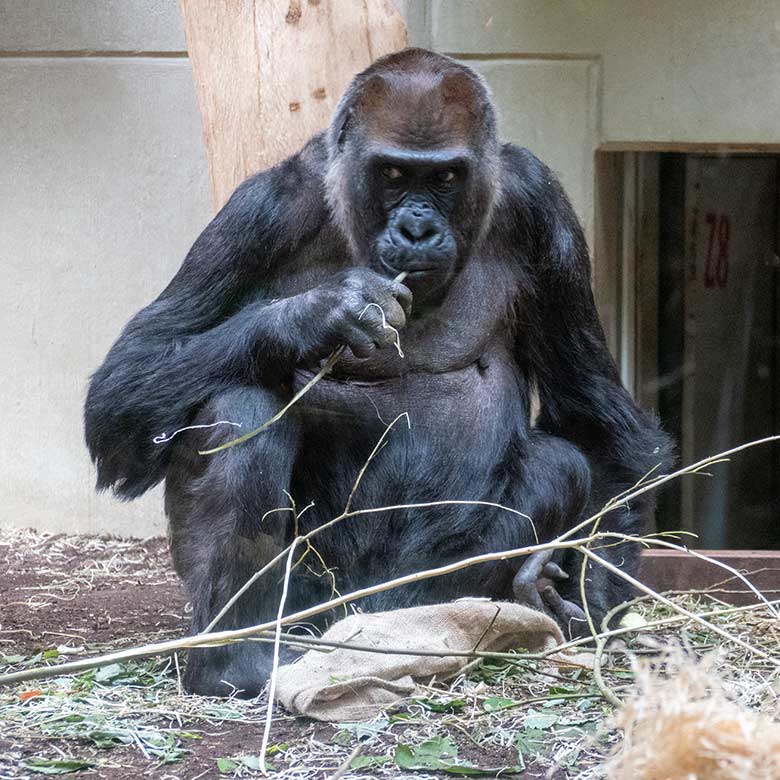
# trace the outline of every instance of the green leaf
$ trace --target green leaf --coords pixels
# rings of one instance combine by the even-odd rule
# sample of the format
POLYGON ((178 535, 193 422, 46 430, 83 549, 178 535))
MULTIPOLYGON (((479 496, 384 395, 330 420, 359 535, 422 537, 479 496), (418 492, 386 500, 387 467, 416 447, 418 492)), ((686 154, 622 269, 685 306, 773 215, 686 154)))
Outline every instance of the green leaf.
POLYGON ((389 723, 395 723, 407 721, 411 719, 412 717, 411 713, 405 712, 398 712, 390 715, 389 719, 389 723))
POLYGON ((525 731, 518 734, 515 740, 515 745, 518 751, 521 755, 532 756, 544 753, 544 741, 545 733, 539 729, 527 728, 525 731))
POLYGON ((109 682, 124 674, 124 670, 121 664, 111 664, 98 669, 95 673, 94 680, 101 683, 109 682))
POLYGON ((465 700, 460 699, 427 698, 415 699, 415 703, 430 711, 438 713, 455 713, 463 710, 466 705, 465 700))
POLYGON ((350 762, 350 768, 356 770, 368 768, 376 768, 384 765, 390 760, 388 756, 382 755, 383 756, 371 755, 362 756, 358 755, 350 762))
POLYGON ((346 747, 352 743, 353 737, 353 733, 345 729, 341 729, 334 734, 331 740, 334 744, 346 747))
POLYGON ((540 730, 549 728, 559 720, 559 716, 551 713, 542 713, 535 710, 530 710, 524 720, 523 724, 526 729, 540 729, 540 730))
POLYGON ((647 623, 644 617, 636 611, 631 610, 626 612, 619 623, 619 627, 634 630, 644 627, 647 623))
POLYGON ((438 757, 427 755, 419 755, 409 747, 403 744, 399 744, 396 749, 394 758, 397 765, 402 769, 410 770, 429 769, 440 769, 442 762, 438 757))
POLYGON ((239 766, 237 762, 229 758, 218 758, 216 762, 217 766, 219 772, 225 774, 229 773, 233 773, 239 766))
POLYGON ((32 757, 21 762, 20 766, 33 772, 41 774, 66 774, 88 769, 94 766, 93 763, 77 759, 50 759, 42 757, 32 757))
POLYGON ((413 771, 437 770, 450 774, 464 776, 488 776, 495 777, 501 774, 513 774, 522 771, 521 766, 484 768, 476 766, 468 762, 462 762, 457 759, 457 745, 448 737, 439 736, 426 741, 415 748, 402 744, 397 745, 394 757, 396 764, 402 769, 413 771))
POLYGON ((493 712, 514 706, 517 702, 511 699, 500 697, 490 697, 483 702, 483 707, 486 712, 493 712))
POLYGON ((343 741, 344 737, 339 735, 345 732, 353 736, 359 741, 370 739, 375 737, 386 729, 389 724, 388 718, 379 718, 371 722, 366 723, 356 722, 352 723, 346 722, 338 724, 340 730, 332 739, 336 744, 349 745, 351 740, 343 741), (339 740, 335 739, 339 736, 339 740))
POLYGON ((15 664, 22 663, 26 657, 22 655, 4 655, 2 658, 2 664, 15 664))
POLYGON ((446 736, 436 736, 421 743, 415 750, 416 755, 435 756, 441 758, 455 757, 457 754, 457 746, 452 739, 446 736))

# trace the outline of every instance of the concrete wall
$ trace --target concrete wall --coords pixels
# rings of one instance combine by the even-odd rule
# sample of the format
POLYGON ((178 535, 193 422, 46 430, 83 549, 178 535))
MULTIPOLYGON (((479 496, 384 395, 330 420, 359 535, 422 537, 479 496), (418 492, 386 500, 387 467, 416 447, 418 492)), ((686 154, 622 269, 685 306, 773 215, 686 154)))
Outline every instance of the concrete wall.
MULTIPOLYGON (((175 0, 0 0, 0 264, 4 297, 0 351, 5 374, 0 389, 3 423, 0 427, 0 523, 52 529, 144 534, 163 529, 159 494, 127 506, 92 493, 93 474, 81 440, 81 405, 86 381, 126 319, 161 289, 210 215, 207 176, 197 109, 175 0)), ((409 23, 411 42, 458 55, 485 74, 496 93, 504 136, 531 148, 558 172, 589 232, 593 236, 594 151, 662 142, 780 144, 780 5, 774 0, 658 0, 652 3, 618 0, 407 0, 399 3, 409 23)))
POLYGON ((83 443, 81 412, 86 383, 126 320, 163 288, 210 215, 208 183, 199 116, 176 0, 1 0, 0 11, 0 265, 4 305, 0 309, 0 362, 4 373, 0 388, 0 525, 26 525, 58 531, 107 531, 143 536, 164 529, 159 492, 129 505, 93 493, 94 474, 83 443))

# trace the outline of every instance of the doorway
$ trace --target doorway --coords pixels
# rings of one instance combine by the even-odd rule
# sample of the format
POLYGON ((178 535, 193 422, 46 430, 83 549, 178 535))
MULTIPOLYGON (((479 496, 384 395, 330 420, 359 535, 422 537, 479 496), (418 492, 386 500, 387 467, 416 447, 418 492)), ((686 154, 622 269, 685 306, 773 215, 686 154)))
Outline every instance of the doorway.
MULTIPOLYGON (((602 220, 596 243, 608 265, 602 272, 602 304, 605 277, 612 296, 613 348, 617 354, 624 381, 644 406, 654 409, 677 444, 681 465, 780 430, 780 318, 778 302, 778 194, 780 190, 780 157, 773 155, 649 153, 604 154, 597 170, 605 174, 597 183, 602 220), (609 258, 609 222, 619 239, 612 239, 613 257, 609 258)), ((669 485, 659 496, 658 530, 689 530, 698 536, 697 546, 715 549, 780 549, 780 445, 764 445, 740 453, 730 461, 714 465, 707 475, 687 476, 669 485)))

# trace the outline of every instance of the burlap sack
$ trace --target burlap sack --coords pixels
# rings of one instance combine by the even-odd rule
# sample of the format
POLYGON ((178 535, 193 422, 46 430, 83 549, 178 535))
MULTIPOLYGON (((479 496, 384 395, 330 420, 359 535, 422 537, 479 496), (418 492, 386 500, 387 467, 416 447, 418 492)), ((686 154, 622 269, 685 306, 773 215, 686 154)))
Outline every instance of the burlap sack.
MULTIPOLYGON (((475 599, 463 599, 452 603, 416 607, 381 613, 352 615, 333 625, 323 636, 324 640, 385 649, 389 648, 423 651, 504 651, 515 647, 537 652, 554 647, 562 641, 560 629, 550 617, 520 604, 475 599)), ((432 678, 447 679, 457 675, 471 661, 468 657, 391 654, 339 648, 331 651, 311 650, 294 663, 280 667, 277 682, 277 697, 290 712, 325 721, 358 721, 372 718, 385 708, 414 692, 417 682, 429 682, 432 678)))

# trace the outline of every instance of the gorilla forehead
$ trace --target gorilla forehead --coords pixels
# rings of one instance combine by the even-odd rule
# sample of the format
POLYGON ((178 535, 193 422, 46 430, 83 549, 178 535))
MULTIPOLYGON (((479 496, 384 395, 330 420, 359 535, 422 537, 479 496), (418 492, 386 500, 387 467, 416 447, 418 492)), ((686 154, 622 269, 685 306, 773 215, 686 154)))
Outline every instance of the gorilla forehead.
POLYGON ((411 48, 378 61, 356 80, 357 99, 354 103, 364 131, 374 140, 384 140, 393 146, 426 148, 474 143, 486 126, 492 126, 492 109, 486 87, 475 72, 446 57, 411 48))
POLYGON ((382 79, 387 85, 377 89, 370 89, 366 105, 361 105, 361 117, 364 129, 372 139, 385 141, 392 145, 404 147, 428 147, 466 145, 475 139, 480 120, 478 113, 462 103, 447 100, 439 78, 433 84, 427 74, 414 74, 414 77, 403 79, 382 79))

